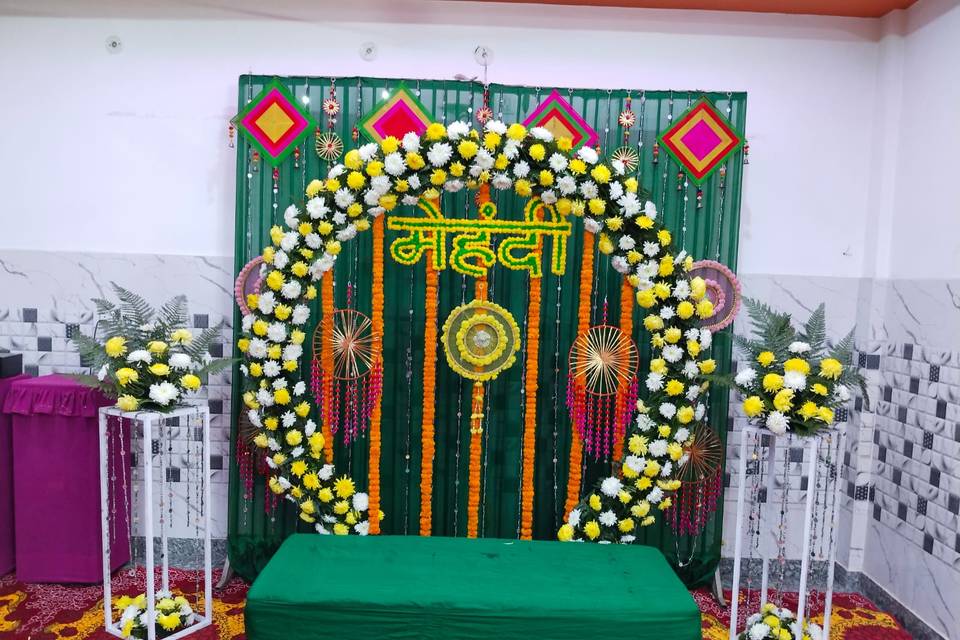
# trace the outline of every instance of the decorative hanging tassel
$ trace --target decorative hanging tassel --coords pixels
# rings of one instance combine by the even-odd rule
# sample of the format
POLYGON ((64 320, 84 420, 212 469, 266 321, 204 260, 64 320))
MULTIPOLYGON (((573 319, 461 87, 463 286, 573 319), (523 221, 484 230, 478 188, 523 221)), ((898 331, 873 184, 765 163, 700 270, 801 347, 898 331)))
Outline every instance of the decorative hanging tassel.
POLYGON ((235 125, 231 122, 228 126, 228 148, 235 148, 235 125))
POLYGON ((652 161, 654 165, 658 164, 659 160, 659 142, 655 141, 652 148, 652 161))
POLYGON ((743 147, 743 164, 748 166, 749 162, 749 142, 745 139, 743 147))
POLYGON ((703 192, 701 188, 697 188, 696 201, 697 203, 695 208, 700 209, 703 207, 703 192))
POLYGON ((725 164, 720 167, 718 172, 719 174, 719 187, 722 191, 725 187, 725 180, 727 172, 726 166, 725 164))
POLYGON ((255 173, 259 172, 260 154, 258 151, 253 151, 251 158, 251 171, 255 173))

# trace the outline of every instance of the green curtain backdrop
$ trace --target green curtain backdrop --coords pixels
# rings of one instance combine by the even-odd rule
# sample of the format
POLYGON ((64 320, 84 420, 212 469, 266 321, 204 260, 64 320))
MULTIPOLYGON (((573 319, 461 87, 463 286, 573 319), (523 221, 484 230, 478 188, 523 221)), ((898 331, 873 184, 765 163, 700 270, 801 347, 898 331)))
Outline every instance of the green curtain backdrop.
MULTIPOLYGON (((436 428, 433 503, 433 536, 465 536, 469 447, 470 385, 450 370, 437 344, 423 345, 425 263, 410 267, 395 263, 387 253, 385 260, 385 315, 381 485, 384 534, 419 534, 420 423, 423 403, 420 375, 425 351, 437 359, 436 428)), ((697 208, 696 185, 678 179, 679 166, 663 149, 653 164, 653 145, 657 136, 704 93, 695 91, 558 90, 596 131, 606 153, 625 144, 617 119, 629 94, 638 119, 627 144, 635 148, 642 139, 638 175, 679 245, 696 258, 716 259, 736 270, 743 154, 739 150, 726 161, 725 189, 720 188, 719 171, 703 184, 703 208, 697 208)), ((582 226, 576 219, 568 246, 566 275, 557 277, 545 268, 543 281, 535 478, 534 538, 553 539, 563 514, 571 427, 565 403, 568 353, 576 334, 582 226)), ((519 537, 524 365, 523 358, 487 387, 479 532, 482 537, 515 538, 519 537)), ((237 137, 236 271, 270 242, 268 232, 290 202, 302 202, 305 183, 326 173, 327 163, 316 156, 312 134, 302 145, 298 168, 292 155, 281 164, 275 193, 271 166, 253 162, 253 148, 237 137)), ((233 568, 246 577, 257 575, 287 534, 308 528, 282 503, 275 510, 266 508, 263 478, 256 479, 252 498, 247 500, 234 455, 230 466, 229 555, 233 568)), ((692 585, 709 579, 719 559, 722 512, 715 513, 700 537, 675 539, 668 525, 659 523, 641 532, 640 541, 660 548, 685 582, 692 585)), ((483 87, 477 82, 404 80, 438 121, 472 120, 473 111, 482 105, 483 87)), ((335 267, 337 307, 347 306, 347 286, 354 290, 351 307, 370 315, 371 233, 363 233, 346 245, 335 267)), ((353 125, 401 81, 397 79, 335 78, 336 95, 342 107, 335 129, 349 150, 353 125)), ((526 337, 528 275, 497 266, 489 272, 490 299, 510 309, 526 337)), ((489 85, 489 102, 497 117, 508 123, 525 119, 552 89, 489 85)), ((598 254, 592 300, 592 323, 618 324, 621 276, 598 254)), ((473 280, 448 269, 441 272, 438 315, 441 324, 454 307, 473 298, 473 280)), ((338 473, 349 473, 366 490, 368 442, 365 433, 347 448, 337 437, 335 456, 338 473)), ((280 79, 299 100, 309 96, 308 107, 325 130, 320 105, 332 86, 330 77, 292 77, 280 79)), ((741 133, 745 126, 746 94, 726 92, 705 94, 741 133)), ((447 217, 477 217, 472 193, 444 194, 442 208, 447 217)), ((709 420, 725 440, 727 395, 715 391, 710 394, 709 420)), ((512 195, 492 191, 501 218, 520 219, 525 202, 512 195)), ((238 109, 244 107, 273 77, 241 76, 238 109)), ((641 348, 640 387, 649 361, 649 340, 635 311, 636 341, 641 348)), ((731 340, 724 334, 716 337, 713 348, 721 371, 729 370, 731 340)), ((592 485, 610 466, 610 461, 585 461, 584 486, 592 485)), ((236 447, 240 384, 234 384, 232 447, 236 447)), ((413 207, 400 207, 395 215, 414 215, 413 207)), ((400 233, 386 231, 386 246, 400 233)), ((545 242, 544 265, 553 247, 545 242)), ((302 371, 310 372, 306 355, 302 371)))

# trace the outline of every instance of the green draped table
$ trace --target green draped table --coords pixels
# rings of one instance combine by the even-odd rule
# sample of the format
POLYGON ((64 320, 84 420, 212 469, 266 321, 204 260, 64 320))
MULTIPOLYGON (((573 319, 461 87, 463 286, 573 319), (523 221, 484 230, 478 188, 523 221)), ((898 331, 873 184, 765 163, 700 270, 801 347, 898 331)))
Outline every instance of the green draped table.
POLYGON ((252 640, 311 638, 539 639, 630 638, 666 640, 699 640, 702 632, 698 606, 657 549, 643 546, 406 536, 342 537, 296 534, 286 540, 250 588, 246 608, 246 635, 252 640))

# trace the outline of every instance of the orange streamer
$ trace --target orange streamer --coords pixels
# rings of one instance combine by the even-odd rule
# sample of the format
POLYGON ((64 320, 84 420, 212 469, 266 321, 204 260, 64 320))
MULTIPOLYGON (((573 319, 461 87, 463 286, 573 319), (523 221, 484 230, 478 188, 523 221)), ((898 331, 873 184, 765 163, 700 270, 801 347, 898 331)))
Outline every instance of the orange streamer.
POLYGON ((426 313, 424 333, 423 392, 423 407, 421 431, 422 454, 421 459, 421 492, 420 535, 429 537, 432 532, 432 498, 433 464, 435 452, 435 438, 434 429, 435 407, 437 329, 437 294, 439 273, 432 265, 432 260, 426 263, 426 284, 425 301, 426 313))
MULTIPOLYGON (((620 329, 626 335, 632 337, 633 333, 633 313, 635 301, 635 290, 625 279, 621 288, 620 311, 620 329)), ((623 456, 624 433, 617 426, 614 434, 613 455, 612 461, 614 472, 620 468, 620 462, 623 456)), ((617 410, 616 415, 621 415, 630 408, 625 407, 627 390, 622 382, 617 391, 617 410)))
POLYGON ((334 278, 333 269, 329 269, 321 278, 322 331, 321 364, 324 373, 322 383, 323 388, 322 423, 321 431, 324 438, 324 448, 327 464, 333 464, 334 460, 333 447, 333 438, 330 425, 333 388, 334 356, 332 346, 334 307, 334 278))
MULTIPOLYGON (((594 266, 594 251, 595 235, 585 230, 583 248, 583 259, 580 275, 577 335, 582 334, 590 328, 591 297, 594 266)), ((579 500, 583 446, 582 440, 575 427, 571 429, 571 441, 567 490, 567 494, 564 512, 564 519, 576 505, 579 500)))
MULTIPOLYGON (((471 415, 468 487, 467 532, 467 538, 476 538, 478 534, 479 506, 480 502, 481 465, 482 449, 484 386, 482 382, 476 381, 473 386, 471 405, 471 415)), ((487 300, 487 282, 485 278, 477 278, 475 285, 475 298, 479 300, 487 300)))
MULTIPOLYGON (((373 236, 373 245, 372 268, 373 277, 371 298, 372 302, 371 322, 374 339, 373 361, 383 367, 384 303, 384 216, 380 215, 374 220, 372 228, 373 236)), ((380 534, 380 476, 382 397, 382 393, 376 400, 370 417, 368 480, 370 535, 380 534)))

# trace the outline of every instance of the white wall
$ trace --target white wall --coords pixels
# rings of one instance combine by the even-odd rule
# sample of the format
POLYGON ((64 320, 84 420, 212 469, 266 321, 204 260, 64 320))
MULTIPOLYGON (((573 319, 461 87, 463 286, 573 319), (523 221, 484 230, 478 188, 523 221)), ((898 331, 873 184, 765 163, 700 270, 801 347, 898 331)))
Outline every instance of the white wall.
POLYGON ((0 123, 23 123, 3 132, 5 153, 0 156, 0 181, 4 194, 0 248, 209 255, 231 255, 233 242, 234 154, 226 145, 226 120, 235 113, 237 76, 243 73, 444 77, 480 73, 471 52, 481 42, 495 50, 490 81, 557 86, 746 90, 749 94, 747 124, 752 154, 744 192, 740 270, 744 273, 862 276, 873 126, 871 110, 877 96, 877 21, 770 15, 440 3, 404 3, 359 12, 325 7, 322 23, 272 20, 153 20, 0 18, 0 85, 15 90, 20 99, 0 101, 0 123), (369 39, 380 45, 378 60, 366 63, 356 54, 360 43, 369 39), (108 55, 103 42, 112 34, 124 41, 121 54, 108 55), (817 238, 806 246, 795 244, 794 238, 817 238))

